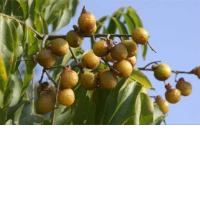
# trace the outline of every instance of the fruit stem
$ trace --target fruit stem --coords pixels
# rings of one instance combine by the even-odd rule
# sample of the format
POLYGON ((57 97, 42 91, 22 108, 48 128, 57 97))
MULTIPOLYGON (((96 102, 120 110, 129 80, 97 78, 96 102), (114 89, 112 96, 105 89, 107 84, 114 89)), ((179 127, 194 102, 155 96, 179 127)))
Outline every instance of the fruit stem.
POLYGON ((60 87, 60 82, 61 76, 59 75, 58 83, 55 85, 57 85, 56 90, 56 96, 55 103, 51 118, 52 119, 51 124, 54 125, 55 125, 55 121, 56 117, 55 112, 57 105, 58 99, 58 95, 60 87))
POLYGON ((44 69, 44 71, 46 74, 49 80, 53 81, 52 82, 55 86, 56 88, 57 86, 57 84, 47 71, 44 69))
POLYGON ((163 62, 161 61, 155 61, 151 62, 144 66, 143 69, 146 69, 150 66, 154 64, 157 64, 163 62))
POLYGON ((157 51, 151 46, 149 42, 147 42, 147 44, 153 52, 157 53, 157 51))

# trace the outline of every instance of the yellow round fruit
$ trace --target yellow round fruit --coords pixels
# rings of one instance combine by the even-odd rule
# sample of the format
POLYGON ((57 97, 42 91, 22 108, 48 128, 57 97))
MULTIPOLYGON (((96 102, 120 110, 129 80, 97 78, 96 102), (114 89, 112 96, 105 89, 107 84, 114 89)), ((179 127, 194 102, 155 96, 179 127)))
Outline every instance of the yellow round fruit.
POLYGON ((172 73, 170 68, 169 65, 165 64, 161 64, 157 65, 153 67, 154 75, 157 80, 164 81, 170 78, 170 77, 172 73))
POLYGON ((78 20, 78 24, 80 29, 83 34, 83 35, 87 36, 91 36, 92 35, 96 32, 97 27, 96 24, 96 20, 95 16, 92 13, 85 11, 84 10, 78 20))
POLYGON ((186 81, 182 78, 180 78, 176 85, 176 88, 180 90, 182 96, 189 96, 192 92, 192 85, 188 82, 186 81))
POLYGON ((169 103, 160 96, 157 96, 156 99, 156 101, 155 101, 157 104, 160 110, 165 114, 169 112, 169 103))
POLYGON ((119 61, 126 59, 128 56, 128 51, 125 45, 121 43, 120 43, 116 45, 111 49, 111 56, 114 60, 119 61))
POLYGON ((96 42, 95 42, 93 46, 93 52, 94 52, 96 56, 100 57, 104 57, 105 56, 109 53, 109 48, 107 42, 104 40, 100 40, 96 42))
POLYGON ((132 40, 125 40, 121 43, 125 45, 128 51, 128 57, 132 57, 136 55, 137 53, 137 44, 132 40))
POLYGON ((133 67, 136 65, 137 61, 136 57, 134 56, 127 59, 130 63, 131 63, 133 67))
POLYGON ((66 89, 73 88, 78 84, 78 74, 73 70, 69 68, 64 68, 63 72, 62 72, 60 81, 61 87, 62 89, 66 89))
POLYGON ((113 73, 107 70, 106 70, 102 72, 100 72, 99 76, 100 86, 103 88, 110 90, 115 88, 117 84, 117 79, 113 74, 113 73))
POLYGON ((142 28, 143 27, 139 27, 137 28, 133 31, 132 38, 137 44, 141 44, 144 45, 148 43, 149 38, 149 34, 146 29, 142 28))
POLYGON ((81 74, 80 78, 81 84, 84 88, 88 90, 92 90, 96 88, 97 85, 96 76, 94 73, 90 72, 85 72, 81 74))
POLYGON ((73 90, 71 89, 63 89, 65 90, 60 90, 58 94, 58 102, 63 105, 66 106, 72 106, 70 105, 74 104, 75 100, 75 95, 73 90))
POLYGON ((83 37, 78 34, 78 32, 72 30, 68 32, 66 36, 66 39, 69 45, 70 46, 74 48, 76 48, 80 47, 83 41, 83 37))
POLYGON ((41 49, 41 50, 38 54, 36 59, 38 63, 42 66, 47 69, 53 67, 53 66, 56 62, 56 56, 52 53, 50 49, 41 49))
POLYGON ((51 44, 50 48, 53 53, 58 56, 65 56, 69 51, 69 46, 67 41, 61 38, 58 38, 54 40, 51 42, 51 44))
POLYGON ((178 103, 181 99, 181 94, 180 90, 176 89, 175 89, 171 87, 166 86, 167 91, 166 91, 165 95, 166 99, 169 103, 174 104, 178 103))
POLYGON ((100 63, 100 58, 94 54, 93 50, 91 50, 83 54, 81 62, 82 62, 82 67, 91 69, 95 69, 100 63))
POLYGON ((114 64, 114 68, 119 72, 120 76, 127 78, 128 77, 132 74, 133 70, 133 68, 130 62, 126 60, 121 60, 123 61, 120 61, 114 64))

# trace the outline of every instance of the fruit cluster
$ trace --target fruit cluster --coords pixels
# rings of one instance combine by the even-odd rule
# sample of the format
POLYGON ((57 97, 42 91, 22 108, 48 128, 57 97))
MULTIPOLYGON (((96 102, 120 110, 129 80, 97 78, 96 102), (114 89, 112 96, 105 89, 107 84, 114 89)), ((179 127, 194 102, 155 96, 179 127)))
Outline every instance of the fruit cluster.
MULTIPOLYGON (((60 76, 59 87, 56 93, 56 89, 46 83, 42 83, 39 87, 38 92, 38 98, 36 102, 37 113, 44 114, 50 112, 54 109, 56 101, 65 106, 71 106, 75 101, 75 95, 73 89, 79 82, 86 90, 92 90, 98 87, 110 90, 115 88, 120 78, 127 78, 131 76, 136 65, 137 59, 138 45, 145 45, 149 44, 149 34, 144 28, 140 27, 137 28, 133 31, 131 39, 120 38, 121 40, 115 43, 108 34, 107 37, 102 37, 98 40, 95 39, 95 33, 97 29, 97 22, 95 16, 91 13, 83 9, 82 13, 78 20, 78 25, 68 32, 65 38, 57 38, 53 40, 45 47, 41 49, 37 56, 37 62, 46 70, 47 70, 55 66, 56 62, 56 58, 64 56, 70 52, 73 52, 71 48, 76 48, 80 47, 85 37, 91 37, 94 41, 93 48, 82 55, 79 62, 73 55, 80 72, 76 72, 69 66, 64 68, 60 76), (104 68, 100 67, 103 62, 104 68)), ((192 88, 190 83, 181 78, 177 83, 176 88, 174 88, 169 84, 166 85, 165 101, 161 96, 156 96, 155 101, 163 113, 167 113, 169 111, 168 102, 174 104, 181 100, 181 95, 186 96, 190 95, 192 88)), ((172 75, 172 71, 168 65, 161 63, 162 64, 153 65, 150 70, 154 72, 155 78, 160 81, 166 81, 172 75)))

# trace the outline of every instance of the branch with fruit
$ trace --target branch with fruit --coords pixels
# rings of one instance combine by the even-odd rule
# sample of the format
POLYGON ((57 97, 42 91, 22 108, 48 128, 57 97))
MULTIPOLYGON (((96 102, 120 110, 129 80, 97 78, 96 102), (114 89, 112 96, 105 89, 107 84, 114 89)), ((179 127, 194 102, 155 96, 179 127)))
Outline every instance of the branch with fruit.
MULTIPOLYGON (((147 30, 142 27, 135 28, 132 34, 95 34, 97 29, 97 22, 95 16, 84 8, 78 20, 78 25, 74 26, 72 30, 65 35, 50 35, 46 36, 37 35, 38 39, 43 40, 43 44, 41 49, 36 56, 36 60, 44 69, 40 81, 40 86, 38 92, 38 97, 36 101, 36 109, 38 113, 43 114, 53 111, 52 118, 52 124, 54 124, 55 112, 55 108, 58 103, 65 106, 71 106, 75 101, 75 95, 73 90, 80 80, 81 85, 87 90, 93 90, 99 87, 109 90, 114 89, 117 85, 119 79, 124 78, 128 79, 134 73, 136 66, 138 50, 138 45, 147 45, 154 51, 149 42, 149 34, 147 30), (78 48, 82 45, 84 38, 90 37, 93 41, 93 48, 83 54, 79 60, 76 56, 72 48, 78 48), (59 57, 63 57, 70 52, 75 64, 74 66, 55 66, 56 60, 59 57), (61 71, 57 83, 54 81, 48 73, 48 70, 52 70, 54 69, 60 69, 61 71), (47 73, 49 79, 54 83, 55 87, 51 86, 45 82, 42 83, 44 73, 47 73), (116 37, 120 39, 119 43, 112 40, 116 37), (73 67, 78 68, 78 72, 74 71, 73 67), (103 64, 103 69, 101 64, 103 64)), ((192 91, 192 85, 188 82, 181 78, 177 81, 175 77, 176 84, 176 88, 174 88, 169 84, 165 84, 166 91, 165 96, 166 100, 160 96, 155 97, 155 101, 161 110, 165 115, 169 110, 168 103, 174 104, 180 101, 181 96, 189 96, 192 91)), ((172 74, 192 74, 198 76, 200 79, 200 66, 190 71, 183 71, 173 70, 166 64, 157 61, 148 64, 144 67, 136 68, 143 71, 149 71, 153 72, 156 79, 160 81, 166 81, 170 78, 172 74)))

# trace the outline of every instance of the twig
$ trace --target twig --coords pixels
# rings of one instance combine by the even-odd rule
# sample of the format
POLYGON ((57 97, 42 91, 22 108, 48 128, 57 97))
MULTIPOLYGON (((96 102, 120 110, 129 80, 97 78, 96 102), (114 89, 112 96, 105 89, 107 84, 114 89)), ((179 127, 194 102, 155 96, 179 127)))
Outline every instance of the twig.
POLYGON ((58 99, 58 95, 60 87, 60 78, 61 78, 59 74, 59 77, 56 89, 56 96, 54 108, 52 114, 52 119, 51 124, 54 125, 55 125, 55 121, 56 117, 55 112, 57 107, 58 99))
MULTIPOLYGON (((172 73, 177 74, 194 74, 190 71, 184 71, 172 70, 172 73)), ((153 71, 153 69, 145 69, 143 66, 142 68, 138 68, 139 70, 144 71, 153 71)))
POLYGON ((147 44, 153 52, 157 53, 157 51, 151 46, 149 42, 147 42, 147 44))
POLYGON ((74 53, 71 47, 69 47, 69 49, 73 58, 75 61, 78 66, 79 64, 79 62, 74 53))
POLYGON ((57 86, 57 84, 46 70, 44 70, 49 80, 51 80, 51 81, 55 86, 56 88, 57 86))
POLYGON ((39 81, 40 85, 42 82, 44 77, 45 71, 45 69, 43 69, 40 80, 39 81))
POLYGON ((153 61, 155 62, 151 62, 146 65, 142 68, 140 69, 145 69, 150 66, 154 64, 157 64, 163 62, 161 61, 153 61))

